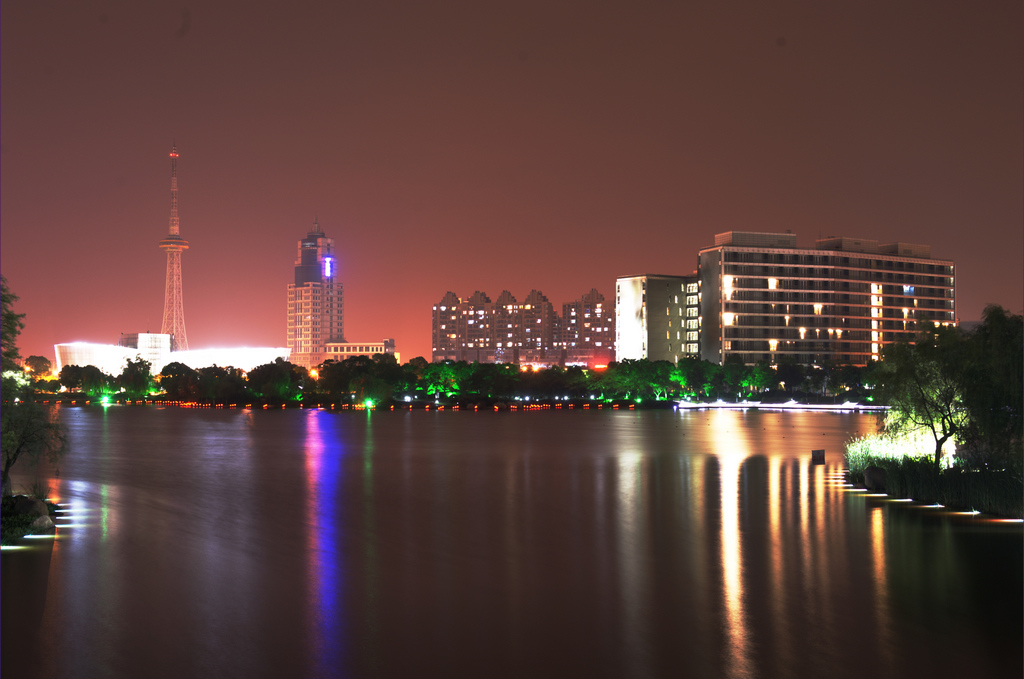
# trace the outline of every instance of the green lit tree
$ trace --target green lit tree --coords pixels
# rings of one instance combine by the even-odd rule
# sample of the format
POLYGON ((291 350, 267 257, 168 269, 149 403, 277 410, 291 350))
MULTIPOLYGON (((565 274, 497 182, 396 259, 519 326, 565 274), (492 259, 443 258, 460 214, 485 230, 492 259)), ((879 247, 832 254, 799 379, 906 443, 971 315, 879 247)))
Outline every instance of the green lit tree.
POLYGON ((144 398, 150 392, 154 385, 154 380, 151 374, 151 363, 139 357, 135 360, 129 359, 116 381, 127 396, 132 399, 144 398))
POLYGON ((422 379, 429 394, 442 395, 449 397, 457 395, 463 390, 463 383, 469 376, 472 368, 464 361, 444 361, 430 364, 423 370, 422 379))
POLYGON ((968 422, 968 413, 964 401, 965 379, 964 371, 967 364, 967 344, 955 328, 934 326, 918 334, 914 344, 900 343, 890 345, 885 348, 878 374, 880 393, 889 407, 884 420, 885 432, 891 435, 914 434, 925 431, 934 439, 934 463, 938 469, 941 465, 944 444, 963 431, 968 422))
POLYGON ((299 400, 301 392, 300 387, 308 376, 308 371, 279 357, 272 363, 259 366, 248 372, 248 385, 257 395, 271 402, 278 403, 299 400))
POLYGON ((778 384, 778 376, 775 370, 765 361, 760 361, 756 365, 748 367, 748 371, 743 384, 749 391, 760 393, 775 388, 778 384))
POLYGON ((651 361, 647 359, 626 359, 610 364, 606 371, 605 379, 615 393, 629 399, 648 399, 665 400, 673 388, 673 365, 667 361, 651 361))
POLYGON ((92 397, 97 398, 110 394, 113 390, 113 378, 105 373, 95 366, 91 365, 86 365, 81 370, 81 390, 92 397))
POLYGON ((685 394, 700 398, 705 392, 704 388, 706 367, 709 363, 695 357, 684 357, 677 362, 670 372, 670 379, 678 385, 680 390, 685 394))

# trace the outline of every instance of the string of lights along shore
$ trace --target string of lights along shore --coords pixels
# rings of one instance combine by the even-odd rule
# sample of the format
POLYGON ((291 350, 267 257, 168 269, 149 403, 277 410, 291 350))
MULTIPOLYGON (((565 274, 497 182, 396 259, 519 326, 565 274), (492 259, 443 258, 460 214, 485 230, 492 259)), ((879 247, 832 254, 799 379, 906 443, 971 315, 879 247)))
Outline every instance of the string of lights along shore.
POLYGON ((167 258, 164 309, 161 333, 171 335, 171 351, 188 351, 188 344, 184 320, 181 263, 181 253, 189 248, 188 241, 181 237, 178 212, 178 193, 176 168, 178 155, 176 144, 172 144, 170 155, 171 165, 171 204, 168 236, 159 242, 159 247, 167 252, 167 258))

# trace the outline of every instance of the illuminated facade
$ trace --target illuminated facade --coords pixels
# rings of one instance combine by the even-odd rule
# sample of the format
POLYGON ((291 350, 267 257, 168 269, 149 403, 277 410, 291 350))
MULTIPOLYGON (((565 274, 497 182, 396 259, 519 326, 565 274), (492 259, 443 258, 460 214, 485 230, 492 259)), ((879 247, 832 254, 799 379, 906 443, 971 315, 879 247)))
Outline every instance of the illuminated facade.
POLYGON ((318 223, 314 220, 313 229, 298 242, 298 252, 294 269, 294 282, 287 285, 287 344, 291 352, 291 362, 309 369, 334 356, 328 356, 327 344, 345 343, 344 332, 344 305, 342 285, 337 281, 337 262, 334 252, 334 241, 322 232, 318 223))
POLYGON ((700 283, 697 275, 679 276, 645 274, 618 278, 616 282, 615 327, 615 357, 617 361, 647 359, 653 361, 663 360, 675 363, 682 357, 698 355, 700 326, 699 306, 700 302, 700 283))
POLYGON ((151 368, 164 361, 171 350, 172 338, 171 334, 161 333, 122 333, 117 346, 135 350, 136 355, 151 363, 151 368))
POLYGON ((904 243, 881 244, 874 240, 832 237, 816 241, 815 248, 798 248, 794 234, 731 232, 716 235, 715 245, 699 250, 702 328, 700 338, 702 358, 719 364, 734 355, 749 365, 763 360, 773 364, 786 357, 804 365, 829 361, 841 364, 864 365, 879 358, 884 345, 913 337, 922 323, 956 324, 955 273, 953 261, 932 259, 929 246, 904 243))
POLYGON ((118 345, 79 342, 55 344, 56 373, 66 365, 95 366, 105 373, 115 376, 121 373, 129 360, 141 358, 150 362, 151 374, 158 375, 168 363, 178 362, 195 369, 212 366, 233 367, 247 372, 260 365, 272 363, 278 358, 289 360, 289 349, 282 347, 246 347, 199 349, 170 352, 171 337, 167 334, 139 333, 130 335, 122 335, 118 345))

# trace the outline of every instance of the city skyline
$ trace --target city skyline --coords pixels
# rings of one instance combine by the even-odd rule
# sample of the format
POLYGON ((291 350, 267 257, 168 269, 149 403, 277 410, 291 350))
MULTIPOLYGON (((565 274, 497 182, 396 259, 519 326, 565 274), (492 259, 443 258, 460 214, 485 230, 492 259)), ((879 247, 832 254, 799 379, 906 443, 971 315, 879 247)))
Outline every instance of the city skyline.
POLYGON ((854 8, 783 6, 739 10, 641 6, 619 12, 524 4, 506 10, 466 5, 408 9, 314 7, 287 16, 219 2, 183 13, 179 6, 97 7, 5 3, 0 10, 3 201, 0 205, 2 269, 27 323, 19 342, 22 355, 52 356, 55 342, 110 342, 117 333, 160 330, 164 255, 152 245, 167 233, 166 155, 172 141, 182 154, 177 168, 183 187, 180 209, 191 247, 182 267, 191 346, 284 345, 282 314, 295 237, 315 216, 338 243, 339 281, 347 288, 346 335, 394 339, 404 360, 430 354, 430 307, 448 290, 542 289, 551 300, 573 299, 584 287, 611 290, 617 277, 645 270, 687 276, 697 267, 697 252, 727 230, 795 232, 802 247, 831 235, 930 243, 935 257, 956 262, 959 320, 977 320, 988 302, 1021 313, 1024 216, 1022 10, 1018 2, 971 8, 948 2, 917 9, 870 2, 854 8))

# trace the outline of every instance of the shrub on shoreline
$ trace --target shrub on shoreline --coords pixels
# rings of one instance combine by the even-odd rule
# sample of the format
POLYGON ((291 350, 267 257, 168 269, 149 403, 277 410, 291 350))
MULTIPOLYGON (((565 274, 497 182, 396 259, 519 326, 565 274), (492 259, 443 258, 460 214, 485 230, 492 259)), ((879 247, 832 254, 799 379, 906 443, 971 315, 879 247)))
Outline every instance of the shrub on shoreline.
POLYGON ((933 459, 928 456, 906 454, 915 447, 882 435, 856 438, 847 443, 845 456, 850 483, 865 486, 864 471, 870 466, 880 467, 885 472, 885 492, 892 497, 909 498, 917 501, 941 504, 952 509, 968 511, 974 510, 988 514, 1012 518, 1024 518, 1024 481, 1019 471, 1011 468, 1001 469, 972 468, 955 459, 950 467, 937 469, 933 459))

